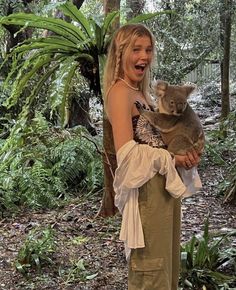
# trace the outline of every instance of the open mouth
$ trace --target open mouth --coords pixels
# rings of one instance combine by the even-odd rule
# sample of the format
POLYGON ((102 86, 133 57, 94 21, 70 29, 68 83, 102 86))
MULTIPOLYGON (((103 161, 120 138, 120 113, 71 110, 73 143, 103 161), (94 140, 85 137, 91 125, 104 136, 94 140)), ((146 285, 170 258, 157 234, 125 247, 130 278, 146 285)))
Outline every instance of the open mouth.
POLYGON ((145 64, 141 64, 139 65, 135 65, 135 69, 140 71, 143 72, 146 66, 145 64))

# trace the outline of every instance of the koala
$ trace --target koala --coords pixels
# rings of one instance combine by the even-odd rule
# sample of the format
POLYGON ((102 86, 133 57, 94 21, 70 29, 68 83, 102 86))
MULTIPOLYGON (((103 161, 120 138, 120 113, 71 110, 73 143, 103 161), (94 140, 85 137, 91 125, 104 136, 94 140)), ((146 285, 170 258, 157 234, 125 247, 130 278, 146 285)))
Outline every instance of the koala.
POLYGON ((140 103, 135 103, 140 114, 148 120, 150 124, 159 130, 163 140, 167 147, 168 151, 176 155, 186 155, 186 152, 195 149, 198 154, 201 155, 204 148, 205 139, 203 129, 199 118, 188 103, 187 100, 189 96, 196 87, 192 85, 170 85, 168 82, 160 80, 155 84, 155 92, 157 96, 158 104, 158 111, 153 111, 145 110, 140 103))

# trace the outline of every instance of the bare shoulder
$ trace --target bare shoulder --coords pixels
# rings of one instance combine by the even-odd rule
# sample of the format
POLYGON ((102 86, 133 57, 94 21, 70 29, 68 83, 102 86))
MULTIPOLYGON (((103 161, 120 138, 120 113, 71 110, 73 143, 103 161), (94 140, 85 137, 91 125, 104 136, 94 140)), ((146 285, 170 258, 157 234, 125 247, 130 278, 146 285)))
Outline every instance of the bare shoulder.
POLYGON ((111 103, 115 102, 122 103, 127 103, 125 104, 131 103, 131 100, 129 96, 129 91, 123 86, 119 85, 119 83, 116 83, 111 89, 108 96, 108 104, 111 103))
POLYGON ((112 119, 112 117, 114 114, 114 112, 119 113, 122 115, 124 115, 131 114, 133 102, 129 95, 129 91, 125 88, 123 86, 119 86, 119 84, 115 84, 110 91, 108 97, 108 108, 107 106, 108 111, 109 119, 112 119))
POLYGON ((132 107, 133 105, 129 90, 121 86, 115 84, 113 88, 110 90, 108 98, 107 109, 108 117, 111 123, 112 127, 114 142, 115 148, 117 152, 124 144, 133 139, 132 115, 132 107))

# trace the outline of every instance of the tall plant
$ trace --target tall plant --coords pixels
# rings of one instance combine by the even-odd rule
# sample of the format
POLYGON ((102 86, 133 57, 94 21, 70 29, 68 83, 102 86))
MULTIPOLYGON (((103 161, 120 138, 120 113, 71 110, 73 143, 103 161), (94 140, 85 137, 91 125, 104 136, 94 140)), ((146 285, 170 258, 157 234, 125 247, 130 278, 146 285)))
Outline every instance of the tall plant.
MULTIPOLYGON (((49 88, 49 92, 48 101, 52 110, 59 110, 61 118, 61 124, 66 123, 66 109, 68 106, 68 95, 70 91, 71 84, 78 73, 82 74, 89 81, 90 87, 97 96, 101 97, 101 76, 104 62, 111 35, 112 25, 119 13, 115 11, 106 15, 100 24, 91 18, 87 19, 77 7, 70 1, 56 7, 73 21, 71 23, 50 17, 43 17, 32 14, 18 13, 7 16, 0 19, 0 24, 5 26, 12 25, 20 26, 24 29, 30 27, 36 29, 48 30, 54 33, 48 37, 36 36, 25 41, 15 47, 9 56, 13 59, 11 70, 4 84, 12 86, 10 97, 5 101, 5 106, 9 108, 17 104, 23 92, 33 80, 34 84, 33 88, 27 95, 24 106, 27 112, 34 100, 39 94, 43 86, 48 82, 49 88)), ((155 17, 159 12, 142 15, 130 20, 132 22, 139 22, 155 17)))
POLYGON ((109 40, 107 33, 111 24, 117 16, 118 12, 111 13, 105 18, 103 23, 99 26, 93 19, 87 19, 71 2, 67 2, 57 8, 70 17, 75 24, 69 23, 63 20, 50 17, 44 17, 31 14, 18 13, 5 17, 1 18, 0 23, 6 25, 17 25, 24 28, 29 27, 52 31, 54 33, 46 38, 41 36, 28 39, 14 48, 9 56, 13 59, 12 67, 5 84, 12 85, 11 96, 5 101, 5 106, 9 108, 17 104, 23 92, 32 81, 34 82, 34 88, 27 96, 24 106, 27 112, 34 100, 39 94, 43 86, 50 80, 48 101, 52 110, 59 110, 62 124, 66 123, 66 107, 68 107, 68 96, 73 79, 76 75, 79 69, 86 76, 90 78, 91 87, 96 95, 101 95, 99 73, 101 61, 105 54, 109 40))
MULTIPOLYGON (((101 79, 105 57, 110 40, 114 22, 119 13, 117 10, 106 15, 100 24, 93 19, 85 17, 82 12, 78 10, 72 1, 67 1, 57 7, 61 12, 72 20, 71 24, 65 21, 65 20, 39 16, 32 14, 17 13, 1 18, 0 23, 5 26, 12 25, 20 26, 23 30, 30 27, 35 31, 42 30, 48 30, 54 32, 46 37, 34 35, 35 36, 24 41, 16 46, 7 57, 12 59, 11 69, 5 82, 5 88, 10 90, 10 96, 4 101, 4 106, 8 109, 20 104, 22 108, 21 112, 18 117, 22 121, 24 125, 19 127, 19 123, 13 126, 9 138, 18 142, 16 138, 11 138, 17 135, 24 127, 28 125, 27 121, 34 117, 36 104, 43 96, 46 105, 50 108, 51 116, 56 112, 60 117, 60 123, 63 127, 68 121, 68 108, 70 105, 69 95, 73 86, 73 82, 78 80, 78 76, 82 74, 89 82, 90 89, 94 92, 97 97, 101 98, 101 79), (47 86, 47 92, 42 96, 42 92, 47 86)), ((156 13, 140 15, 128 22, 140 22, 154 17, 160 13, 156 13)), ((0 160, 5 159, 7 152, 11 147, 12 142, 6 141, 0 150, 0 160)), ((22 138, 21 142, 26 142, 22 138)))

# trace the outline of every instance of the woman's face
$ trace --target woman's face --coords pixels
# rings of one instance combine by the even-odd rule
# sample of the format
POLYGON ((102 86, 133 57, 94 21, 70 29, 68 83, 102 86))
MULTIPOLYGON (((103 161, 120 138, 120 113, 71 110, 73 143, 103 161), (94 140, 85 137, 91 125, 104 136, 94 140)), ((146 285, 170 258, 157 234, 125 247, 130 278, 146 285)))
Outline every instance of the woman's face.
POLYGON ((138 82, 142 81, 143 78, 152 60, 153 54, 152 44, 151 41, 150 37, 146 36, 142 36, 137 38, 132 47, 126 54, 126 56, 123 60, 124 78, 127 81, 131 84, 135 86, 136 86, 138 82))

